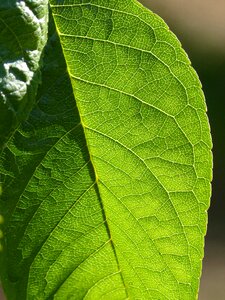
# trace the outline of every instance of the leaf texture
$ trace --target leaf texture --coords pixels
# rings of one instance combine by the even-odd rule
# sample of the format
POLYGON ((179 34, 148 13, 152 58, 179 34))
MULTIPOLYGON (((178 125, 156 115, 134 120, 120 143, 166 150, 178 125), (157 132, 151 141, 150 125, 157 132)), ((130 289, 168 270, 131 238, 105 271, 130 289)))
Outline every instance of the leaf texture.
POLYGON ((39 65, 42 51, 47 39, 48 1, 44 0, 34 1, 30 0, 24 1, 13 0, 7 1, 0 2, 0 93, 0 150, 13 132, 20 122, 26 118, 33 106, 35 99, 38 84, 40 80, 39 65))
POLYGON ((54 28, 50 28, 42 75, 43 82, 38 91, 38 104, 33 110, 28 120, 21 125, 9 142, 1 157, 1 169, 3 185, 2 206, 5 213, 5 248, 1 270, 3 283, 9 299, 107 299, 111 300, 130 299, 196 299, 198 290, 210 194, 211 168, 211 141, 204 98, 199 81, 178 41, 159 17, 144 8, 137 1, 93 0, 51 0, 50 3, 60 41, 54 33, 54 28))

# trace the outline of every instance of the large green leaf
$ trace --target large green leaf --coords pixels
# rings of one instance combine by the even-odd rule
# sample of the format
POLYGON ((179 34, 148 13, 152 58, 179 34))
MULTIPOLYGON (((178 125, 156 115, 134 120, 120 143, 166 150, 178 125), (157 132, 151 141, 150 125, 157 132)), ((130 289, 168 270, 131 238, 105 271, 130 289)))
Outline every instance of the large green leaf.
POLYGON ((38 84, 40 80, 39 67, 40 60, 43 48, 46 43, 47 35, 47 24, 48 16, 47 12, 48 0, 42 0, 37 1, 29 0, 25 1, 15 0, 4 0, 0 2, 0 121, 0 151, 11 134, 21 121, 25 119, 33 106, 36 94, 38 84))
POLYGON ((148 11, 134 0, 82 0, 50 1, 64 55, 53 29, 50 29, 43 70, 43 82, 38 91, 38 104, 32 112, 28 121, 23 123, 8 143, 1 157, 0 168, 3 184, 1 208, 5 213, 5 241, 1 269, 2 280, 9 299, 97 299, 161 299, 178 300, 195 299, 197 295, 203 252, 204 237, 206 230, 206 212, 209 205, 211 172, 211 142, 204 98, 199 81, 178 41, 160 18, 148 11))

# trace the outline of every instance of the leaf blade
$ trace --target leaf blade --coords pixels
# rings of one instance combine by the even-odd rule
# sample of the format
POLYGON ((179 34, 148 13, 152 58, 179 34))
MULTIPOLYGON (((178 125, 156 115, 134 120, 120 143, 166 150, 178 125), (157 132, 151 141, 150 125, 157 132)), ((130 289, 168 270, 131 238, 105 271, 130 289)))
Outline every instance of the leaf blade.
POLYGON ((40 77, 39 66, 43 49, 47 41, 48 3, 46 0, 41 1, 37 4, 31 1, 15 1, 3 1, 0 5, 0 31, 1 45, 0 49, 1 61, 0 70, 1 74, 0 89, 0 108, 1 113, 0 140, 0 147, 3 148, 5 144, 21 121, 25 120, 33 106, 35 99, 38 85, 40 81, 40 77))
MULTIPOLYGON (((168 29, 154 14, 149 14, 142 8, 132 1, 126 1, 122 3, 112 1, 106 5, 104 1, 93 1, 85 3, 77 1, 52 6, 54 16, 63 48, 87 140, 92 144, 89 148, 99 181, 98 185, 103 203, 106 208, 106 215, 114 232, 116 248, 123 248, 122 253, 126 253, 126 246, 133 253, 138 252, 144 248, 147 253, 154 253, 154 257, 165 249, 164 267, 168 268, 170 275, 178 284, 177 292, 185 297, 193 297, 197 294, 200 269, 198 254, 193 250, 194 244, 189 246, 189 232, 184 229, 188 220, 184 218, 180 218, 171 199, 176 198, 173 194, 180 193, 180 202, 189 197, 191 204, 198 200, 195 195, 195 182, 202 174, 209 183, 211 179, 211 173, 195 167, 195 148, 200 148, 207 157, 210 166, 210 150, 211 145, 209 134, 202 131, 201 122, 207 123, 203 113, 205 106, 199 82, 178 42, 172 34, 168 34, 168 29), (162 234, 161 241, 152 242, 151 235, 145 233, 141 240, 137 239, 136 245, 140 245, 143 239, 149 239, 148 243, 157 244, 151 247, 144 243, 136 251, 131 235, 124 239, 124 231, 120 232, 111 219, 116 220, 124 229, 125 225, 123 220, 131 214, 136 221, 140 223, 130 209, 120 199, 128 197, 129 192, 120 192, 128 186, 128 191, 132 190, 132 185, 138 190, 137 195, 151 192, 153 182, 161 188, 161 195, 166 194, 171 206, 167 208, 172 216, 177 218, 180 228, 176 232, 182 243, 181 249, 177 249, 176 245, 170 246, 169 229, 166 236, 164 231, 157 233, 157 240, 162 234), (154 138, 168 139, 165 124, 173 132, 175 139, 165 142, 172 145, 171 149, 164 144, 161 150, 168 151, 178 147, 178 151, 170 151, 161 156, 149 157, 145 154, 146 149, 132 150, 137 144, 154 142, 154 138), (137 117, 128 116, 127 109, 136 111, 136 115, 145 113, 144 105, 148 107, 146 114, 153 114, 152 119, 148 116, 148 121, 157 120, 158 124, 154 124, 156 132, 166 132, 143 140, 143 124, 137 124, 137 117), (144 177, 144 172, 136 175, 134 169, 130 170, 123 166, 138 166, 142 163, 149 173, 150 180, 146 180, 146 187, 137 188, 139 179, 144 177), (120 107, 120 100, 126 109, 120 108, 120 114, 110 111, 110 119, 104 121, 106 102, 101 93, 107 95, 107 103, 112 102, 114 107, 120 107), (120 209, 114 209, 121 204, 129 211, 122 217, 118 219, 114 217, 121 214, 120 209), (188 150, 183 156, 180 163, 179 153, 186 143, 188 150), (126 177, 113 171, 108 162, 115 170, 123 172, 132 178, 130 182, 126 177), (85 27, 84 20, 90 19, 94 26, 85 27), (105 150, 114 148, 115 158, 105 150), (186 272, 179 272, 179 263, 183 266, 186 272), (137 104, 131 104, 131 99, 141 103, 139 108, 137 104), (180 262, 176 260, 176 255, 179 251, 181 256, 180 262), (85 42, 87 48, 82 52, 80 47, 85 42), (193 132, 191 124, 195 124, 197 133, 193 132), (118 199, 114 204, 109 205, 109 201, 113 202, 114 197, 118 199), (147 67, 141 64, 142 60, 149 63, 147 67), (160 83, 154 87, 150 85, 155 81, 160 83), (195 91, 194 102, 192 99, 193 87, 195 91), (72 22, 76 22, 76 26, 72 28, 72 22), (128 160, 128 152, 133 157, 128 160), (173 154, 173 160, 167 159, 173 154), (111 17, 111 23, 106 21, 111 17), (189 151, 189 157, 184 156, 189 151), (137 138, 138 132, 142 137, 137 138), (195 269, 195 278, 192 269, 195 269), (109 187, 114 187, 112 192, 109 187), (119 66, 120 57, 122 62, 119 66), (162 100, 156 101, 157 97, 162 100), (92 120, 91 114, 95 115, 92 120), (131 127, 136 126, 137 130, 131 127), (152 65, 152 75, 150 71, 152 65), (110 97, 110 93, 115 95, 110 97)), ((158 285, 162 285, 161 278, 153 272, 146 275, 140 274, 133 275, 138 283, 138 276, 147 281, 142 297, 147 298, 153 295, 163 297, 155 291, 158 285), (150 293, 151 286, 149 282, 151 278, 157 283, 150 293)), ((206 223, 204 212, 207 206, 207 201, 199 210, 199 223, 206 223)), ((139 258, 134 263, 145 271, 146 261, 139 258)), ((128 282, 127 286, 132 286, 132 279, 129 275, 132 271, 125 272, 128 282)), ((138 223, 139 229, 134 233, 135 237, 145 230, 138 223)), ((198 242, 203 248, 203 242, 199 236, 204 233, 204 225, 198 237, 198 242)), ((126 264, 121 254, 119 260, 126 264)), ((148 218, 142 211, 141 218, 148 218)), ((155 216, 151 208, 149 216, 155 216)), ((161 287, 164 296, 168 293, 161 287)), ((196 164, 202 165, 201 158, 196 164)), ((154 268, 149 261, 149 269, 154 268)), ((129 255, 126 259, 132 264, 129 255)), ((129 224, 126 232, 129 236, 129 224)), ((148 123, 146 130, 151 127, 148 123)), ((207 199, 209 192, 209 187, 207 193, 207 199)))
POLYGON ((8 249, 7 281, 16 282, 14 296, 30 299, 66 299, 70 297, 78 299, 125 299, 129 298, 192 299, 196 297, 203 253, 203 240, 206 224, 206 211, 210 192, 210 141, 204 101, 199 82, 178 42, 159 18, 145 10, 134 1, 110 2, 98 1, 69 1, 67 9, 57 1, 53 12, 59 32, 66 31, 60 36, 79 112, 74 108, 72 91, 58 43, 54 39, 46 57, 46 66, 43 72, 44 81, 39 91, 40 101, 27 122, 18 130, 7 149, 12 153, 9 166, 3 164, 7 184, 9 174, 17 175, 20 182, 23 172, 31 168, 36 174, 25 178, 23 196, 20 191, 12 192, 17 183, 13 181, 7 190, 3 190, 5 198, 12 197, 14 204, 6 224, 8 249), (148 26, 159 28, 157 39, 167 36, 172 45, 165 56, 165 46, 153 47, 155 31, 148 26), (178 62, 172 56, 174 44, 177 52, 178 62), (191 106, 185 106, 188 90, 191 106), (92 31, 86 27, 91 18, 93 26, 92 31), (74 12, 70 3, 75 3, 79 11, 74 12), (76 30, 80 31, 76 39, 71 36, 76 30), (171 63, 175 77, 166 65, 171 63), (48 80, 54 85, 48 91, 48 80), (18 171, 12 167, 15 159, 18 171), (54 54, 58 58, 55 65, 54 54), (133 28, 129 31, 128 22, 133 28), (88 38, 83 34, 87 32, 88 38))

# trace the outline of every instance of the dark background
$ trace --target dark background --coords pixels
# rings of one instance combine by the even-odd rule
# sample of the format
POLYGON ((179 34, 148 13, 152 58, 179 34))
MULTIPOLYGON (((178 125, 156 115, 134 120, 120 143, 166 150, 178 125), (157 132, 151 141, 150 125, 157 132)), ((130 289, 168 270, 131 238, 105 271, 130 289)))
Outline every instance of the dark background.
POLYGON ((225 190, 225 88, 225 0, 139 0, 145 5, 164 19, 172 31, 177 35, 188 55, 201 80, 206 98, 208 109, 208 113, 213 139, 214 168, 213 191, 209 213, 208 232, 206 238, 205 258, 203 264, 203 271, 200 289, 199 300, 225 300, 225 237, 224 233, 225 225, 225 202, 223 198, 225 190))
MULTIPOLYGON (((201 281, 199 300, 225 300, 225 237, 224 233, 225 225, 225 203, 223 196, 225 189, 225 128, 224 124, 225 116, 225 0, 139 0, 160 16, 166 21, 170 28, 178 37, 189 56, 195 69, 198 73, 203 86, 208 108, 208 114, 211 126, 214 147, 213 151, 214 155, 214 169, 213 192, 209 214, 209 218, 208 231, 206 241, 205 256, 203 266, 203 273, 201 281)), ((0 299, 3 299, 1 295, 0 293, 0 299)))

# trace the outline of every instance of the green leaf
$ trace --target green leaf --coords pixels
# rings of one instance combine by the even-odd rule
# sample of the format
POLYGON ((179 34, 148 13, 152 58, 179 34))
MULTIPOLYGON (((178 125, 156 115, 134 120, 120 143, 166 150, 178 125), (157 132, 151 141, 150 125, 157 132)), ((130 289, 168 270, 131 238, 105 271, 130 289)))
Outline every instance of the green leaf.
POLYGON ((97 299, 162 299, 177 300, 196 299, 199 281, 210 194, 211 168, 211 141, 204 98, 198 78, 180 44, 161 19, 133 0, 86 0, 52 0, 50 3, 60 40, 60 44, 54 32, 54 28, 50 28, 42 75, 43 82, 38 91, 38 103, 27 121, 22 124, 8 143, 1 157, 0 168, 3 185, 1 206, 5 219, 4 229, 5 235, 1 267, 1 278, 9 299, 97 299))
POLYGON ((15 0, 5 1, 5 0, 0 3, 0 90, 0 150, 21 121, 25 119, 33 106, 35 99, 38 84, 40 80, 39 65, 41 54, 47 38, 47 22, 48 18, 47 9, 48 1, 44 0, 34 1, 30 0, 24 1, 15 0))

